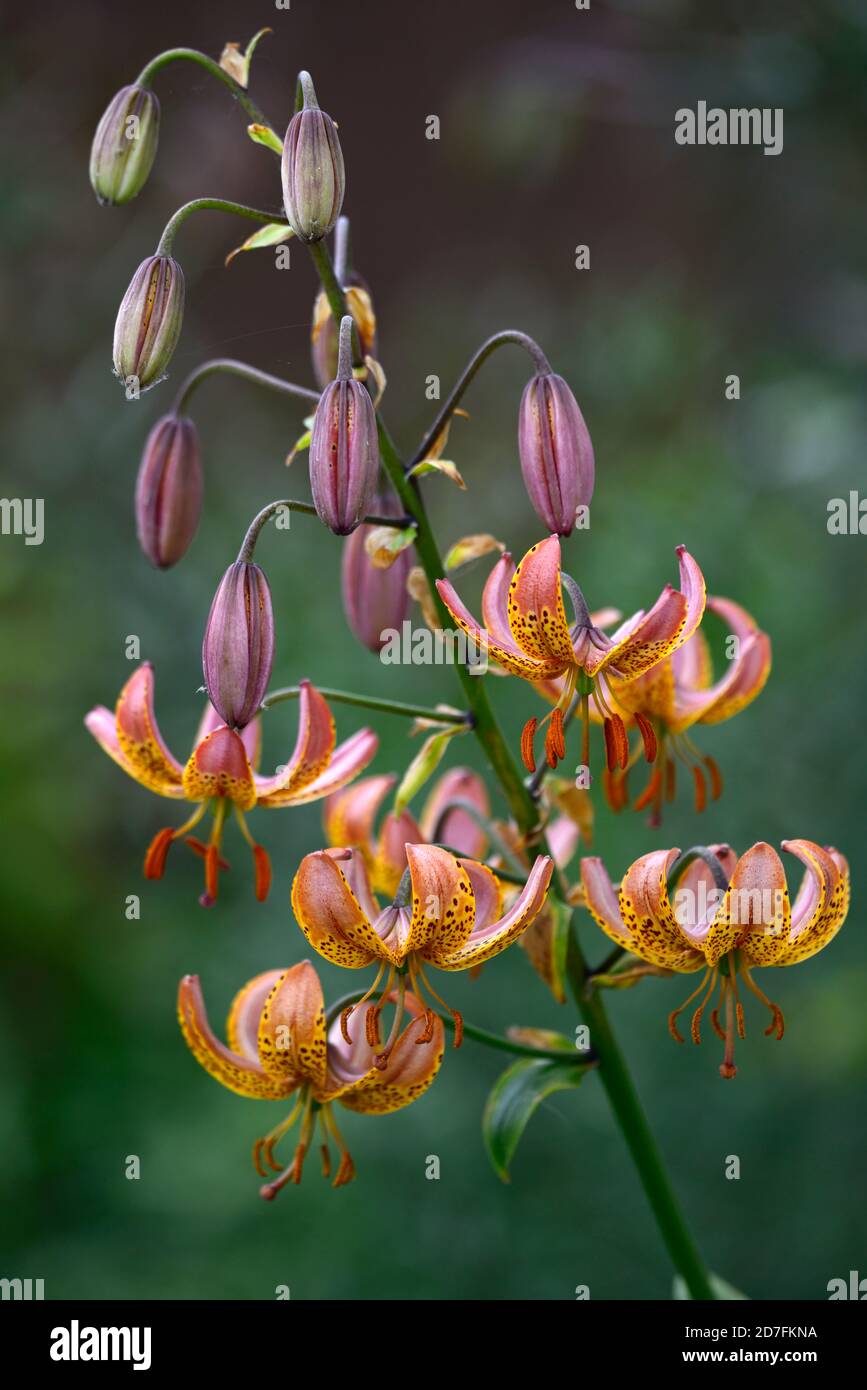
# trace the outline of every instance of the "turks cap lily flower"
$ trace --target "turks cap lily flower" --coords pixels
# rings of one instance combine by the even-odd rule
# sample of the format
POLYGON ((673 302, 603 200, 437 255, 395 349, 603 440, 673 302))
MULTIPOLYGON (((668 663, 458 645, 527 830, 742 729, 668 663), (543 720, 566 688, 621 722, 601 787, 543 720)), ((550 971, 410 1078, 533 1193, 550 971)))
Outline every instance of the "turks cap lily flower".
POLYGON ((398 779, 393 775, 380 775, 361 779, 348 788, 333 794, 325 803, 324 826, 330 847, 360 849, 365 861, 372 891, 393 897, 407 866, 406 845, 437 843, 446 845, 469 859, 478 859, 485 854, 488 836, 480 822, 491 814, 487 790, 481 778, 469 768, 454 767, 437 779, 428 797, 419 822, 406 810, 398 814, 390 812, 383 818, 378 836, 375 832, 375 823, 383 801, 398 779))
MULTIPOLYGON (((387 975, 382 994, 388 997, 396 976, 399 993, 407 976, 412 990, 424 1004, 425 991, 454 1017, 456 1048, 462 1040, 462 1018, 438 995, 425 972, 428 965, 448 972, 474 968, 507 948, 532 922, 544 904, 553 868, 550 858, 538 857, 519 897, 503 915, 502 888, 494 873, 480 862, 456 857, 439 847, 408 843, 404 846, 407 866, 393 900, 383 908, 372 893, 363 854, 354 849, 329 849, 308 854, 301 862, 292 887, 292 905, 296 920, 313 948, 328 961, 351 969, 376 964, 376 978, 362 1001, 367 1001, 387 975)), ((377 1061, 384 1066, 394 1046, 401 1017, 400 1001, 394 1024, 377 1061)), ((435 1011, 427 1008, 427 1027, 417 1041, 430 1042, 434 1035, 435 1011)), ((376 1043, 377 1008, 367 1013, 368 1042, 376 1043)), ((345 1039, 349 1040, 348 1021, 355 1008, 349 1007, 340 1018, 345 1039)))
POLYGON ((745 609, 728 598, 707 596, 706 607, 724 622, 729 630, 728 642, 737 639, 727 672, 714 682, 710 648, 700 627, 685 644, 649 672, 627 683, 611 678, 612 709, 642 732, 625 766, 606 774, 605 791, 612 809, 619 812, 628 802, 627 775, 643 753, 656 752, 648 785, 634 803, 634 809, 651 808, 651 824, 660 824, 663 800, 673 801, 676 787, 676 758, 690 770, 694 782, 696 812, 705 810, 709 780, 711 798, 716 800, 722 792, 722 777, 714 758, 702 754, 687 732, 694 725, 723 723, 749 705, 763 689, 771 670, 771 641, 745 609))
MULTIPOLYGON (((563 678, 560 698, 543 723, 550 721, 545 740, 545 756, 552 769, 565 757, 564 715, 570 710, 577 689, 580 695, 583 730, 582 763, 589 763, 589 705, 591 696, 604 722, 608 770, 629 760, 628 742, 622 717, 611 708, 610 678, 629 681, 651 670, 690 638, 701 619, 705 602, 705 584, 700 568, 682 545, 677 548, 681 589, 667 585, 649 612, 639 611, 607 636, 592 618, 581 590, 571 577, 562 573, 559 536, 553 535, 531 547, 516 569, 507 551, 496 564, 485 585, 482 600, 482 625, 468 611, 449 580, 436 581, 439 594, 458 626, 507 671, 536 684, 563 678), (571 626, 567 619, 562 590, 566 589, 574 614, 571 626)), ((522 758, 529 771, 535 771, 534 739, 538 721, 533 717, 524 726, 521 741, 522 758)))
POLYGON ((681 854, 678 849, 652 851, 630 866, 617 894, 599 858, 584 858, 581 865, 586 905, 597 924, 612 940, 652 967, 651 973, 704 971, 700 985, 669 1018, 669 1029, 677 1042, 684 1041, 676 1026, 677 1017, 699 994, 703 996, 692 1016, 691 1036, 699 1044, 701 1019, 719 981, 720 999, 710 1015, 712 1027, 726 1045, 720 1073, 725 1079, 735 1076, 734 1039, 745 1036, 743 1010, 738 991, 738 977, 767 1007, 773 1016, 765 1034, 783 1038, 784 1014, 761 990, 752 977, 752 968, 790 966, 813 956, 831 941, 845 921, 849 903, 849 869, 838 850, 801 839, 782 841, 782 848, 800 860, 806 870, 797 895, 791 904, 784 866, 773 847, 760 841, 740 857, 726 844, 681 854), (725 1024, 719 1022, 724 1008, 725 1024))
MULTIPOLYGON (((429 1048, 415 1046, 429 1026, 423 1008, 411 994, 403 994, 402 1006, 408 1021, 395 1041, 385 1067, 379 1066, 364 1033, 348 1045, 337 1020, 328 1027, 321 984, 312 963, 305 961, 289 969, 266 971, 248 982, 236 996, 229 1013, 227 1029, 228 1047, 216 1037, 209 1026, 198 976, 185 976, 179 986, 178 1013, 182 1033, 192 1053, 207 1072, 229 1089, 248 1098, 281 1100, 295 1095, 295 1103, 286 1119, 253 1146, 253 1163, 260 1177, 270 1177, 269 1168, 279 1175, 260 1188, 260 1196, 271 1201, 289 1181, 298 1185, 317 1122, 320 1126, 323 1176, 331 1175, 330 1145, 333 1140, 341 1157, 331 1186, 340 1187, 353 1179, 356 1170, 332 1112, 335 1102, 359 1113, 384 1114, 401 1109, 425 1092, 438 1072, 444 1053, 443 1024, 435 1018, 429 1048), (300 1119, 299 1141, 290 1164, 282 1167, 275 1159, 275 1149, 285 1134, 300 1119)), ((364 1005, 365 1016, 373 1006, 364 1005)))
POLYGON ((185 766, 176 760, 160 734, 154 711, 154 677, 151 665, 146 661, 130 677, 120 694, 114 714, 102 705, 88 712, 84 724, 104 750, 134 779, 160 796, 197 803, 195 811, 181 827, 160 829, 148 848, 143 867, 147 879, 161 879, 171 844, 180 838, 205 860, 205 892, 199 902, 211 907, 217 898, 219 871, 229 867, 220 852, 226 813, 233 807, 240 829, 253 854, 256 874, 256 898, 266 900, 272 874, 267 851, 253 840, 243 814, 256 806, 276 808, 316 801, 347 783, 369 763, 379 743, 373 730, 363 729, 335 749, 335 723, 325 699, 306 681, 301 682, 298 737, 290 760, 272 776, 259 775, 260 725, 256 718, 239 733, 223 724, 212 705, 206 707, 192 753, 185 766), (213 814, 212 831, 207 845, 190 834, 210 808, 213 814))

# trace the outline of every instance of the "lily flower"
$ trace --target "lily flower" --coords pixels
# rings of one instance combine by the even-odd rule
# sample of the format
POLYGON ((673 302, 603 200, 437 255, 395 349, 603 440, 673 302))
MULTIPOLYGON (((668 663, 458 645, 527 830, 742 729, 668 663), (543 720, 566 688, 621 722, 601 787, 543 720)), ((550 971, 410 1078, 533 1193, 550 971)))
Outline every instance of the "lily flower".
POLYGON ((769 1000, 752 978, 753 968, 790 966, 813 956, 831 941, 845 921, 849 904, 849 870, 845 858, 835 849, 801 839, 782 841, 782 848, 800 860, 807 870, 792 904, 783 863, 771 845, 760 841, 739 858, 729 845, 717 845, 681 856, 678 849, 652 851, 630 866, 617 893, 599 857, 583 858, 581 868, 586 905, 597 924, 617 944, 651 966, 651 973, 704 971, 700 985, 669 1018, 669 1029, 677 1042, 684 1041, 676 1026, 677 1017, 699 994, 703 996, 692 1016, 691 1037, 699 1044, 701 1019, 719 981, 720 997, 710 1016, 712 1028, 726 1045, 720 1073, 726 1080, 735 1076, 734 1039, 745 1036, 743 1010, 738 991, 738 977, 766 1006, 773 1016, 765 1034, 783 1037, 784 1021, 781 1009, 769 1000))
POLYGON ((379 743, 373 730, 364 728, 335 749, 335 727, 328 704, 308 681, 302 681, 299 702, 299 731, 291 759, 271 777, 257 773, 261 738, 258 718, 238 732, 226 726, 209 703, 203 715, 192 752, 185 766, 174 757, 160 734, 154 711, 154 673, 147 661, 134 672, 121 691, 114 714, 102 705, 92 709, 84 720, 86 727, 109 756, 140 784, 162 796, 195 803, 195 811, 180 827, 160 829, 145 854, 144 869, 146 879, 162 879, 169 848, 181 837, 205 862, 205 891, 199 902, 211 907, 217 898, 219 871, 230 867, 220 854, 224 825, 230 806, 254 857, 256 900, 266 900, 272 874, 266 850, 252 839, 244 814, 254 807, 276 808, 316 801, 352 780, 372 759, 379 743), (211 809, 213 815, 212 830, 207 844, 189 834, 211 809))
MULTIPOLYGON (((393 900, 382 907, 372 891, 363 853, 353 848, 332 848, 308 854, 301 862, 292 887, 292 908, 298 923, 313 948, 328 961, 351 969, 377 965, 376 978, 364 998, 366 1002, 386 975, 382 994, 388 996, 395 978, 400 990, 406 977, 424 1007, 425 991, 455 1018, 455 1048, 462 1041, 462 1018, 437 994, 425 970, 429 965, 445 971, 472 969, 506 949, 531 924, 544 905, 553 869, 551 858, 538 856, 520 895, 504 914, 501 883, 487 866, 469 859, 459 858, 434 845, 405 844, 406 867, 393 900)), ((400 1019, 400 1010, 379 1059, 384 1066, 394 1046, 400 1019)), ((418 1041, 431 1041, 436 1013, 427 1008, 427 1028, 418 1041)), ((356 1006, 345 1009, 340 1023, 349 1042, 348 1021, 356 1006)), ((369 1023, 375 1030, 378 1008, 367 1015, 369 1023)), ((375 1031, 367 1039, 374 1043, 375 1031)))
POLYGON ((454 767, 438 778, 430 792, 418 822, 407 809, 398 814, 390 812, 384 817, 377 836, 375 823, 383 801, 397 780, 394 775, 386 774, 361 779, 348 788, 329 797, 325 804, 324 825, 329 846, 358 849, 364 856, 373 892, 393 897, 407 866, 405 844, 441 843, 471 859, 478 859, 485 854, 488 837, 479 820, 490 817, 490 803, 486 787, 480 776, 469 768, 454 767))
MULTIPOLYGON (((571 709, 576 690, 580 697, 583 731, 582 764, 589 762, 589 710, 591 697, 603 721, 608 769, 625 765, 630 753, 623 718, 612 708, 610 680, 630 681, 654 668, 691 637, 701 619, 705 602, 705 584, 700 568, 683 546, 677 547, 681 589, 667 585, 649 612, 639 611, 620 625, 609 638, 593 619, 580 588, 570 576, 562 573, 559 536, 553 535, 532 547, 515 569, 508 551, 499 559, 486 582, 482 599, 482 624, 472 616, 448 579, 436 581, 439 594, 458 626, 506 670, 536 684, 564 678, 557 703, 546 719, 545 756, 552 769, 565 757, 564 717, 571 709), (571 624, 567 619, 562 590, 566 589, 574 615, 571 624)), ((521 739, 522 758, 530 773, 535 771, 534 741, 538 721, 532 717, 524 726, 521 739)))
POLYGON ((708 781, 714 801, 722 792, 722 777, 714 758, 702 754, 687 732, 695 723, 720 724, 746 708, 764 688, 771 669, 771 641, 745 609, 730 599, 708 596, 705 607, 720 617, 729 629, 728 641, 737 639, 727 672, 714 682, 710 649, 701 627, 680 648, 651 671, 626 683, 611 678, 612 705, 627 726, 640 727, 642 736, 631 751, 625 768, 606 773, 605 793, 613 810, 621 811, 628 801, 627 775, 650 742, 656 754, 650 779, 633 806, 636 811, 651 807, 651 824, 660 824, 663 800, 675 799, 677 759, 690 770, 695 785, 695 811, 702 812, 707 804, 708 781))
MULTIPOLYGON (((410 1019, 395 1041, 385 1065, 380 1067, 364 1034, 348 1045, 337 1021, 327 1025, 322 987, 312 963, 305 961, 286 970, 268 970, 248 982, 236 996, 230 1010, 227 1027, 228 1047, 215 1036, 209 1025, 198 977, 190 974, 179 983, 178 1018, 187 1045, 206 1071, 230 1090, 250 1098, 276 1100, 297 1096, 288 1117, 253 1147, 253 1163, 260 1177, 269 1177, 268 1168, 279 1175, 259 1188, 261 1197, 271 1201, 289 1181, 298 1185, 317 1121, 320 1127, 323 1176, 331 1174, 330 1144, 333 1140, 341 1157, 331 1186, 342 1187, 355 1176, 355 1167, 332 1112, 335 1102, 359 1113, 384 1114, 406 1107, 426 1091, 436 1076, 444 1054, 443 1024, 437 1017, 431 1028, 424 1009, 410 993, 402 996, 402 1011, 410 1019), (275 1149, 285 1134, 300 1119, 300 1137, 290 1164, 283 1166, 275 1160, 275 1149), (419 1049, 415 1044, 430 1030, 430 1046, 419 1049)), ((374 1006, 364 1005, 364 1015, 374 1006)))

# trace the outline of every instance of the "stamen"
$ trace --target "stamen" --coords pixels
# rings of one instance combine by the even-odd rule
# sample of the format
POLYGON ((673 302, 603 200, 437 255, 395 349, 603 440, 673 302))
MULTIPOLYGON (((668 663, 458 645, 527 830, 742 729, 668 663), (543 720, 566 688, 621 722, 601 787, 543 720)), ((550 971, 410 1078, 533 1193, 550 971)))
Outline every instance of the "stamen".
MULTIPOLYGON (((203 859, 207 857, 208 845, 194 837, 189 836, 185 838, 185 844, 195 853, 203 859)), ((226 859, 221 856, 217 862, 221 871, 226 871, 230 869, 230 864, 226 859)))
POLYGON ((163 877, 168 851, 175 837, 173 828, 169 827, 160 830, 151 842, 147 849, 144 861, 144 875, 147 880, 158 880, 163 877))
POLYGON ((463 1018, 459 1012, 451 1008, 432 986, 419 959, 416 963, 419 978, 423 983, 427 991, 452 1017, 454 1022, 454 1039, 453 1045, 456 1050, 461 1046, 463 1038, 463 1018))
POLYGON ((712 968, 708 966, 699 985, 677 1009, 671 1012, 668 1018, 669 1031, 676 1042, 681 1043, 685 1042, 676 1026, 676 1019, 704 989, 711 972, 712 968))
POLYGON ((562 709, 558 706, 551 713, 549 726, 545 736, 545 752, 548 766, 554 769, 565 756, 566 751, 562 709))
POLYGON ((537 725, 537 717, 531 717, 523 727, 520 742, 521 759, 524 765, 531 774, 536 772, 536 764, 533 746, 533 742, 537 725))
POLYGON ((641 734, 644 750, 645 759, 648 764, 654 763, 657 757, 658 747, 656 734, 653 723, 637 710, 633 715, 636 724, 641 734))
POLYGON ((695 786, 695 809, 697 813, 702 813, 706 806, 706 789, 705 780, 700 767, 694 764, 690 764, 695 786))
POLYGON ((714 965, 707 993, 705 997, 694 1012, 691 1022, 691 1034, 693 1042, 698 1046, 701 1042, 700 1027, 703 1014, 706 1007, 713 993, 716 984, 718 968, 714 965))
POLYGON ((743 1007, 739 998, 736 974, 736 965, 733 952, 728 952, 729 970, 732 991, 734 996, 738 1035, 741 1040, 745 1040, 745 1028, 743 1007))
POLYGON ((731 975, 727 981, 728 987, 725 992, 726 1019, 724 1060, 719 1069, 720 1074, 723 1079, 733 1079, 737 1073, 737 1069, 734 1063, 734 993, 731 975))
POLYGON ((723 790, 723 780, 718 766, 715 760, 709 756, 705 756, 702 760, 709 773, 711 788, 711 796, 713 800, 718 800, 723 790))
POLYGON ((633 804, 633 810, 640 811, 646 809, 655 799, 661 787, 662 778, 660 768, 656 764, 646 787, 633 804))
POLYGON ((374 1060, 374 1066, 380 1071, 385 1070, 392 1049, 398 1037, 405 1007, 405 975, 400 974, 398 980, 398 998, 395 1010, 395 1014, 384 1049, 374 1060))
POLYGON ((293 1126, 304 1103, 303 1093, 296 1101, 288 1116, 266 1136, 257 1140, 253 1148, 253 1165, 260 1176, 264 1177, 269 1176, 262 1166, 261 1160, 263 1156, 272 1169, 280 1172, 280 1165, 274 1160, 273 1149, 286 1132, 293 1126))
POLYGON ((335 1188, 341 1187, 351 1181, 355 1176, 355 1166, 341 1133, 334 1118, 331 1105, 326 1104, 321 1113, 323 1117, 323 1125, 328 1128, 337 1146, 341 1156, 337 1172, 332 1185, 335 1188))
MULTIPOLYGON (((373 982, 365 994, 355 1004, 351 1004, 343 1010, 340 1016, 340 1025, 341 1033, 345 1041, 351 1045, 352 1039, 348 1031, 349 1018, 355 1010, 362 1007, 376 991, 383 973, 386 967, 386 961, 381 961, 373 982)), ((386 995, 391 987, 391 976, 385 991, 386 995)), ((371 1045, 377 1046, 379 1042, 378 1035, 371 1045)), ((372 1011, 368 1011, 367 1018, 372 1011)))
POLYGON ((255 871, 255 894, 257 901, 264 902, 267 898, 270 889, 272 876, 270 861, 267 851, 253 840, 241 809, 235 804, 234 809, 239 826, 244 837, 251 849, 253 855, 255 871))
POLYGON ((778 1041, 782 1039, 785 1029, 785 1022, 783 1013, 779 1006, 772 1002, 768 998, 756 984, 748 967, 742 964, 741 973, 743 978, 748 987, 772 1013, 772 1022, 765 1030, 765 1036, 775 1035, 778 1041))
MULTIPOLYGON (((276 1179, 260 1188, 260 1196, 265 1200, 273 1200, 281 1189, 290 1181, 296 1185, 300 1184, 302 1176, 305 1156, 310 1144, 314 1122, 312 1107, 313 1098, 311 1093, 304 1101, 304 1113, 300 1138, 291 1162, 276 1179)), ((265 1141, 267 1151, 268 1141, 265 1141)))
POLYGON ((666 758, 665 763, 665 800, 668 802, 673 802, 676 794, 676 764, 674 760, 670 758, 666 758))

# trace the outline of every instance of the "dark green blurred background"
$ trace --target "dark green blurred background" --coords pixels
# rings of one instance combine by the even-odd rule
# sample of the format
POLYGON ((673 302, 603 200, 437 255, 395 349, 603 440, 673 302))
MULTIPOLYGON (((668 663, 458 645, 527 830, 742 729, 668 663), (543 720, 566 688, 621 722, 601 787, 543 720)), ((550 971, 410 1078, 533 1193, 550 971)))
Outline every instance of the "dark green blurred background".
MULTIPOLYGON (((862 928, 865 537, 827 534, 827 501, 863 485, 867 316, 865 176, 867 12, 856 3, 598 3, 579 14, 569 0, 430 5, 194 0, 144 5, 45 2, 8 18, 2 47, 3 495, 46 498, 45 545, 2 538, 4 696, 2 1276, 45 1278, 47 1297, 271 1298, 286 1283, 294 1298, 567 1299, 584 1283, 595 1299, 667 1297, 672 1273, 597 1080, 545 1104, 529 1128, 507 1188, 493 1175, 482 1146, 479 1115, 502 1060, 468 1041, 421 1103, 391 1118, 345 1117, 359 1180, 335 1194, 310 1163, 303 1187, 262 1204, 248 1148, 282 1111, 232 1096, 202 1074, 181 1042, 173 1010, 178 976, 198 971, 217 1027, 236 988, 254 973, 307 955, 287 903, 299 856, 321 845, 320 806, 255 815, 277 870, 269 904, 254 903, 245 846, 233 835, 218 908, 199 910, 200 862, 176 850, 161 885, 142 881, 143 847, 179 810, 136 787, 97 749, 80 722, 91 704, 112 702, 130 671, 124 639, 134 633, 156 668, 158 713, 169 742, 185 758, 199 712, 200 636, 213 589, 256 508, 288 489, 283 459, 300 430, 300 410, 239 381, 208 382, 194 400, 207 465, 205 516, 191 552, 174 572, 153 573, 136 548, 131 501, 141 443, 184 373, 207 356, 231 354, 306 383, 314 272, 293 243, 291 271, 276 272, 271 251, 222 263, 250 226, 212 213, 188 221, 175 246, 188 280, 187 318, 169 383, 129 404, 109 370, 113 317, 130 275, 178 204, 205 194, 279 206, 278 161, 250 144, 229 95, 198 68, 175 63, 156 79, 164 119, 157 167, 143 195, 124 209, 99 209, 86 180, 90 136, 107 99, 161 48, 187 43, 210 52, 272 24, 254 60, 252 90, 282 132, 298 67, 312 70, 321 102, 340 124, 356 263, 374 288, 388 388, 383 410, 407 453, 433 415, 423 380, 437 372, 446 389, 482 338, 504 326, 530 331, 575 389, 593 434, 598 466, 591 532, 574 536, 564 553, 592 605, 647 606, 674 572, 674 545, 688 543, 714 591, 741 600, 774 637, 774 674, 762 698, 733 722, 697 735, 724 768, 726 792, 697 829, 684 788, 661 833, 600 809, 595 843, 614 874, 653 845, 807 837, 839 846, 851 857, 855 889, 849 925, 815 961, 761 978, 788 1017, 783 1045, 762 1038, 762 1010, 750 1007, 735 1083, 718 1080, 718 1043, 676 1048, 664 1025, 684 982, 654 982, 610 999, 611 1012, 698 1242, 712 1268, 754 1298, 825 1298, 828 1279, 867 1269, 864 1223, 865 966, 862 928), (785 108, 785 151, 676 147, 673 111, 696 102, 785 108), (577 243, 591 245, 591 271, 572 268, 577 243), (723 399, 727 374, 741 376, 741 401, 723 399), (424 139, 425 116, 441 116, 442 140, 424 139), (129 893, 141 894, 141 922, 123 915, 129 893), (141 1181, 124 1178, 128 1154, 141 1156, 141 1181), (426 1181, 424 1156, 436 1153, 442 1180, 426 1181), (729 1154, 741 1157, 741 1180, 723 1176, 729 1154)), ((310 679, 425 702, 460 698, 448 668, 384 668, 348 635, 337 587, 340 543, 310 518, 262 540, 279 623, 275 683, 310 679)), ((471 486, 465 495, 434 479, 425 486, 443 546, 469 531, 491 530, 519 554, 541 534, 521 486, 514 427, 527 361, 507 349, 479 377, 448 447, 471 486)), ((449 998, 478 1025, 574 1027, 514 949, 471 980, 450 976, 449 998)), ((493 696, 511 740, 536 704, 521 682, 493 681, 493 696)), ((379 770, 403 767, 413 751, 405 724, 380 718, 379 770)), ((284 760, 295 738, 293 706, 266 716, 266 763, 284 760)), ((331 998, 357 982, 321 964, 331 998)), ((461 578, 473 601, 488 567, 484 561, 461 578)), ((308 495, 304 457, 290 473, 291 494, 308 495)), ((595 960, 606 946, 588 919, 584 946, 595 960)), ((362 722, 339 708, 341 737, 362 722)), ((453 755, 480 764, 468 739, 453 755)))

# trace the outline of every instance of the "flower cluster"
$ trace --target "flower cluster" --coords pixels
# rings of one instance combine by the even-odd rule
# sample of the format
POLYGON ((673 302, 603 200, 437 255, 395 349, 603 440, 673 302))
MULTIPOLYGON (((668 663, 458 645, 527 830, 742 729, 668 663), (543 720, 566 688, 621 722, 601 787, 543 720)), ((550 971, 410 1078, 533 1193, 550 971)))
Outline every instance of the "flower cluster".
MULTIPOLYGON (((203 506, 203 468, 196 426, 186 410, 194 386, 217 371, 232 373, 307 402, 311 415, 293 453, 308 448, 311 503, 280 499, 256 515, 214 595, 201 641, 205 706, 188 760, 176 759, 156 725, 153 668, 146 661, 125 681, 113 711, 98 705, 85 718, 89 732, 123 771, 159 796, 192 804, 187 820, 158 830, 144 855, 145 878, 162 879, 170 847, 180 839, 204 861, 203 906, 218 903, 226 820, 233 816, 253 855, 256 899, 264 902, 272 882, 271 858, 247 825, 248 812, 324 802, 325 845, 296 864, 292 881, 291 910, 302 937, 326 962, 350 971, 366 970, 365 987, 326 1009, 320 980, 309 961, 259 974, 241 989, 230 1009, 225 1044, 210 1029, 197 976, 183 978, 177 999, 181 1031, 193 1055, 215 1079, 242 1096, 291 1102, 290 1113, 253 1148, 265 1199, 298 1182, 318 1124, 325 1171, 341 1187, 355 1172, 334 1108, 381 1115, 411 1104, 430 1086, 442 1065, 446 1027, 458 1048, 468 1029, 435 988, 433 972, 477 971, 519 939, 557 999, 564 999, 564 962, 580 952, 570 910, 583 907, 619 949, 612 964, 589 975, 592 990, 646 976, 703 971, 690 1031, 699 1042, 702 1015, 720 989, 709 1019, 725 1045, 722 1076, 734 1076, 734 1039, 745 1034, 739 982, 769 1005, 773 1035, 782 1037, 783 1016, 754 983, 754 968, 797 964, 825 946, 845 921, 849 873, 842 854, 799 838, 783 844, 807 869, 793 904, 777 852, 761 842, 739 858, 728 845, 648 851, 614 885, 599 858, 584 856, 579 881, 570 881, 569 859, 592 834, 591 789, 600 784, 611 812, 630 806, 629 776, 642 758, 650 771, 632 806, 658 827, 682 762, 692 777, 697 812, 722 793, 720 768, 691 739, 693 725, 718 723, 739 713, 762 691, 771 667, 770 639, 738 601, 707 595, 703 569, 684 545, 677 546, 678 586, 666 583, 654 604, 624 620, 615 608, 591 610, 577 581, 564 569, 561 549, 591 505, 596 468, 590 432, 570 387, 525 334, 503 332, 480 349, 409 465, 398 459, 379 411, 386 379, 377 359, 377 326, 370 291, 350 263, 343 203, 346 173, 336 124, 318 105, 311 77, 299 75, 297 108, 281 141, 234 78, 221 74, 253 120, 248 133, 281 158, 283 209, 268 213, 211 198, 188 204, 172 217, 155 251, 136 271, 119 308, 114 338, 114 369, 132 400, 165 378, 182 329, 186 280, 171 248, 189 214, 216 207, 264 224, 243 250, 295 237, 309 248, 323 285, 312 312, 312 364, 318 392, 222 358, 199 367, 146 438, 135 493, 136 527, 143 554, 161 570, 179 563, 193 542, 203 506), (269 584, 253 553, 268 521, 291 509, 314 514, 343 543, 342 594, 348 625, 361 645, 376 653, 417 597, 430 627, 452 620, 504 672, 528 684, 548 713, 530 713, 511 741, 527 772, 523 778, 480 680, 464 682, 469 709, 425 708, 337 691, 339 701, 415 718, 428 740, 406 769, 358 778, 378 753, 377 734, 365 726, 338 745, 328 696, 306 680, 270 692, 279 629, 269 584), (437 555, 419 484, 425 472, 464 481, 440 456, 462 395, 482 361, 507 342, 528 351, 534 366, 517 411, 517 452, 527 496, 545 531, 516 566, 505 546, 484 535, 465 538, 452 549, 472 556, 500 549, 474 618, 437 555), (477 771, 454 765, 434 782, 418 820, 409 807, 457 735, 475 733, 509 808, 505 819, 493 819, 490 788, 477 771), (289 759, 270 774, 260 772, 262 714, 289 697, 297 701, 297 736, 289 759), (726 670, 714 678, 705 624, 706 613, 727 627, 726 670), (581 729, 575 776, 562 777, 573 724, 581 729), (288 1163, 275 1156, 285 1135, 297 1122, 299 1138, 288 1163), (209 815, 207 838, 193 834, 209 815), (325 240, 335 232, 333 263, 325 240)), ((123 204, 140 193, 155 163, 160 107, 147 79, 156 62, 113 98, 94 136, 90 180, 101 203, 123 204)), ((572 539, 571 568, 587 543, 572 539)), ((177 55, 217 66, 189 49, 177 55)))

